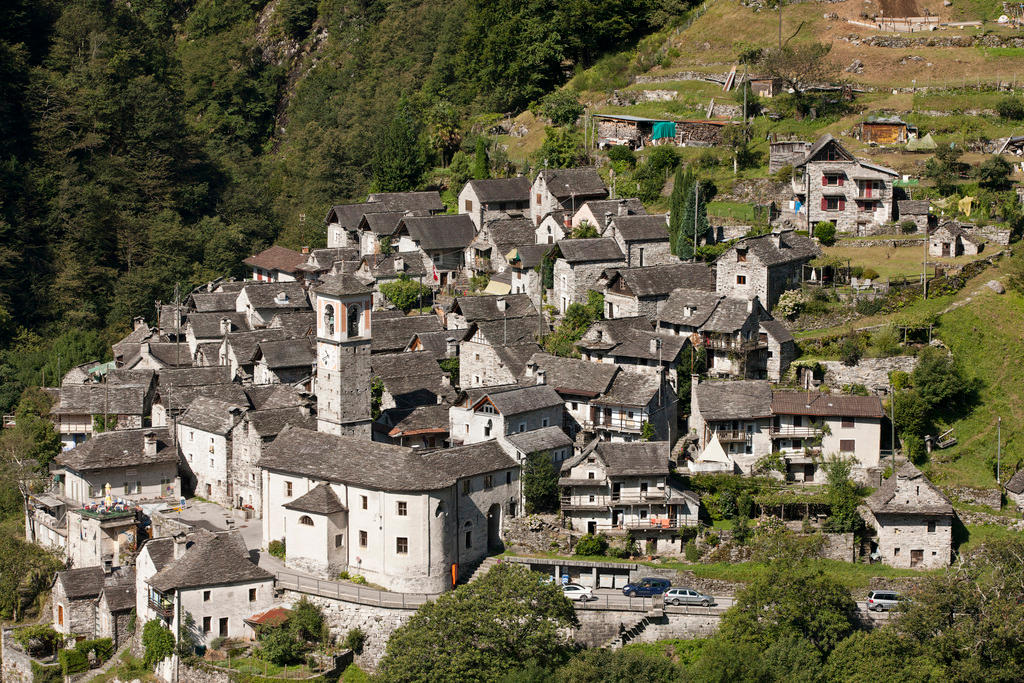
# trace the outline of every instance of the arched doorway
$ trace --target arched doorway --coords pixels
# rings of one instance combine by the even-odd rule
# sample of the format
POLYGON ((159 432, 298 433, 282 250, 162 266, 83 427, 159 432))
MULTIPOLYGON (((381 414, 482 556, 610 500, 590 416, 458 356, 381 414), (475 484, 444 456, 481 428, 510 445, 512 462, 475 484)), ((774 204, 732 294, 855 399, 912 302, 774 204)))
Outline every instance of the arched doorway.
POLYGON ((499 551, 503 550, 503 544, 500 536, 501 522, 501 507, 498 503, 490 506, 487 516, 487 527, 488 531, 487 546, 489 552, 499 551))

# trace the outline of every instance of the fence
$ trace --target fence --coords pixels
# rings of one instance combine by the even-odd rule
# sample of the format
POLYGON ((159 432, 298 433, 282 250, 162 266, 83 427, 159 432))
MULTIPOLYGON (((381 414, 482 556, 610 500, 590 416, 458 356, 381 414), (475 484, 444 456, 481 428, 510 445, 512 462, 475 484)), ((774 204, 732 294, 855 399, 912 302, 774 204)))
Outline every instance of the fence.
POLYGON ((277 588, 289 590, 366 605, 394 608, 416 609, 428 601, 436 599, 438 594, 388 592, 341 582, 328 581, 280 571, 276 573, 277 588))

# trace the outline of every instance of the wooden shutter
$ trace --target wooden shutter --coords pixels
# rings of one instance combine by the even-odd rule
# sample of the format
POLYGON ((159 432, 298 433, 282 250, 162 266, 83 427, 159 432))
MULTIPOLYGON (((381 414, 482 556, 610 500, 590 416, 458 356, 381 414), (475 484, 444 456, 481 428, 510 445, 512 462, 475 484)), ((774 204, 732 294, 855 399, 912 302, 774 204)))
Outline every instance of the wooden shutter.
POLYGON ((841 211, 845 210, 845 203, 846 205, 845 197, 841 197, 838 202, 839 206, 839 210, 841 211))
POLYGON ((827 210, 827 198, 822 196, 821 201, 821 210, 827 210))
POLYGON ((821 182, 822 186, 827 186, 827 176, 823 174, 821 182))
POLYGON ((844 184, 844 176, 839 174, 838 179, 838 184, 841 188, 844 184))

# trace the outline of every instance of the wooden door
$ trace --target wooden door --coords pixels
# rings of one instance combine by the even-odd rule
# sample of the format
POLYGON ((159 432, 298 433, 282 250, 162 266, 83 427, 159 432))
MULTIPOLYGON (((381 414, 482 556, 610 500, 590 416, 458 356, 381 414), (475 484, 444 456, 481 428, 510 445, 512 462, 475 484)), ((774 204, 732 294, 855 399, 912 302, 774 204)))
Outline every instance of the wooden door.
POLYGON ((915 550, 911 550, 910 557, 911 555, 910 566, 915 567, 919 565, 923 562, 923 550, 919 549, 915 550))

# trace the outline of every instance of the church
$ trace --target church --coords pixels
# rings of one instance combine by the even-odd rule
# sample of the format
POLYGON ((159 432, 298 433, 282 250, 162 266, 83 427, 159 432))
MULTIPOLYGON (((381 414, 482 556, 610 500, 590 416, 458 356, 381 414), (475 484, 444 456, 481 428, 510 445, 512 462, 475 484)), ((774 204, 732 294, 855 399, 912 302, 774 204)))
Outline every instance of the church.
POLYGON ((331 580, 343 571, 393 591, 435 593, 447 590, 491 553, 500 551, 503 516, 514 514, 520 491, 520 467, 496 441, 423 453, 415 449, 371 441, 370 364, 372 290, 350 274, 327 275, 312 291, 317 328, 317 430, 288 425, 264 451, 258 464, 262 481, 263 547, 276 540, 285 541, 287 566, 331 580))

